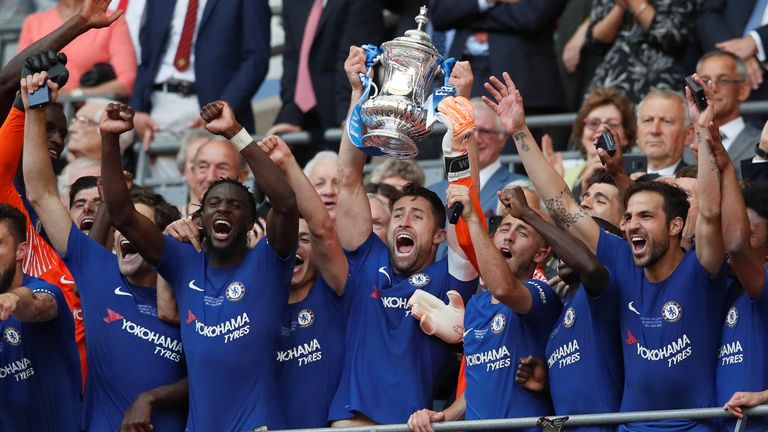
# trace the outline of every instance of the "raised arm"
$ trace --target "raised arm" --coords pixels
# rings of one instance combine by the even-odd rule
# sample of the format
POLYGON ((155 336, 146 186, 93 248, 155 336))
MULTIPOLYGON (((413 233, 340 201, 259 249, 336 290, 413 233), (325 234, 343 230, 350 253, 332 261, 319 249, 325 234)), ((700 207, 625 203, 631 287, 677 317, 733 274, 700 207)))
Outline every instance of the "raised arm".
POLYGON ((40 322, 49 321, 57 316, 58 310, 57 303, 52 295, 45 293, 35 293, 28 288, 22 286, 0 295, 0 321, 5 321, 11 315, 18 320, 24 322, 40 322))
POLYGON ((532 307, 532 298, 530 292, 513 274, 504 258, 493 243, 484 224, 474 210, 468 186, 452 184, 448 188, 446 195, 446 201, 449 206, 459 202, 465 205, 461 216, 467 223, 477 259, 480 274, 486 286, 494 297, 517 313, 523 315, 527 313, 532 307))
POLYGON ((284 175, 261 149, 255 143, 250 135, 237 120, 232 109, 227 102, 219 101, 207 104, 201 111, 201 117, 206 123, 206 129, 211 132, 225 137, 233 143, 244 158, 253 172, 257 186, 270 200, 272 208, 268 216, 266 229, 270 244, 279 255, 284 257, 295 253, 298 237, 298 212, 295 194, 288 184, 284 175))
POLYGON ((154 222, 144 216, 136 210, 131 200, 127 184, 124 180, 119 143, 119 135, 133 129, 133 120, 134 112, 132 108, 123 104, 110 103, 106 108, 102 116, 99 124, 102 141, 102 174, 104 197, 113 226, 125 236, 148 263, 157 264, 162 256, 163 248, 163 237, 161 232, 154 222))
POLYGON ((305 175, 286 143, 279 137, 271 135, 259 142, 259 146, 268 154, 270 158, 286 176, 289 185, 295 192, 298 204, 298 210, 307 223, 315 262, 320 263, 318 270, 325 281, 340 295, 342 294, 348 277, 348 263, 341 247, 334 222, 313 186, 305 175))
MULTIPOLYGON (((345 125, 340 144, 339 153, 339 196, 336 211, 336 224, 340 242, 342 247, 347 250, 356 250, 368 237, 372 231, 370 204, 364 188, 363 177, 363 171, 366 155, 355 147, 346 135, 346 129, 350 125, 345 125)), ((345 71, 352 88, 350 103, 350 111, 363 93, 362 85, 358 73, 366 73, 365 61, 366 57, 363 48, 352 46, 344 65, 345 71)))
POLYGON ((696 255, 703 267, 712 275, 718 274, 724 262, 725 252, 721 219, 721 198, 722 180, 721 173, 710 144, 710 125, 713 121, 714 110, 713 103, 713 83, 706 87, 697 76, 693 78, 706 89, 708 105, 703 112, 699 110, 693 100, 690 89, 686 87, 686 93, 691 119, 694 125, 698 150, 698 172, 697 181, 699 201, 699 213, 696 221, 695 234, 696 255))
POLYGON ((78 36, 91 29, 106 27, 110 25, 122 15, 121 11, 116 12, 111 15, 107 16, 107 10, 110 0, 84 0, 79 12, 43 38, 35 42, 11 59, 5 67, 0 72, 0 119, 4 120, 10 110, 15 94, 18 89, 18 80, 27 57, 40 51, 51 50, 58 52, 78 36))
POLYGON ((47 80, 47 72, 32 75, 21 79, 21 94, 25 109, 24 146, 22 166, 26 187, 26 197, 39 217, 45 228, 50 243, 61 256, 66 254, 70 230, 72 226, 72 221, 68 212, 60 200, 55 176, 47 143, 46 122, 46 106, 30 110, 28 94, 47 84, 51 92, 52 100, 56 98, 58 91, 58 85, 51 80, 47 80))
POLYGON ((585 244, 566 231, 560 229, 545 220, 537 213, 529 207, 523 191, 519 186, 511 190, 498 191, 499 198, 506 208, 509 214, 533 227, 545 240, 556 255, 581 276, 581 280, 590 296, 597 297, 601 295, 608 285, 609 275, 607 270, 585 244))
POLYGON ((503 72, 504 83, 492 76, 489 83, 485 83, 485 87, 495 99, 493 100, 483 96, 483 101, 498 114, 507 133, 511 135, 527 172, 537 191, 543 200, 549 212, 559 225, 585 243, 593 253, 596 252, 599 235, 599 227, 575 201, 570 190, 563 179, 548 162, 532 135, 526 124, 522 97, 507 72, 503 72))

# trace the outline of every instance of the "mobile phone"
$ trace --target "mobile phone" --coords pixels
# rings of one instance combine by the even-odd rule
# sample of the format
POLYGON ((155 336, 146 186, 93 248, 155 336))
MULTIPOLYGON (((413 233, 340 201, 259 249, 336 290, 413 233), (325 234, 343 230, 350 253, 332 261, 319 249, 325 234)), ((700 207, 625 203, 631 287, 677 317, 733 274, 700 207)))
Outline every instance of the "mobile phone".
POLYGON ((605 150, 611 157, 615 155, 616 151, 616 145, 612 134, 608 131, 603 131, 600 137, 597 142, 597 148, 601 148, 605 150))
MULTIPOLYGON (((46 79, 46 82, 34 92, 29 95, 29 104, 30 108, 38 108, 51 102, 50 97, 50 92, 46 79)), ((68 75, 65 64, 61 62, 54 64, 48 71, 48 76, 50 77, 62 87, 63 83, 60 83, 56 80, 62 77, 67 77, 68 75)), ((63 79, 64 83, 66 83, 66 78, 63 79)))
POLYGON ((627 174, 631 174, 637 172, 647 172, 647 156, 640 154, 625 154, 622 156, 624 169, 627 174))
POLYGON ((690 88, 694 101, 699 109, 701 111, 705 110, 708 105, 705 93, 704 88, 695 81, 692 76, 687 76, 685 80, 686 85, 690 88))

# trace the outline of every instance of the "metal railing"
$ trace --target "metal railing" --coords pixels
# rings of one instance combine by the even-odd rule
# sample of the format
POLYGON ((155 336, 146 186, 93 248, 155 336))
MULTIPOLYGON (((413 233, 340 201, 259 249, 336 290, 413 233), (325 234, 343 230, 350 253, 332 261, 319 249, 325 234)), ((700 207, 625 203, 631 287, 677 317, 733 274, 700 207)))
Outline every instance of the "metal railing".
MULTIPOLYGON (((736 419, 733 415, 720 408, 704 408, 702 409, 693 409, 615 413, 576 415, 566 417, 560 416, 544 417, 548 420, 565 428, 584 426, 615 425, 636 422, 671 420, 679 419, 702 420, 725 418, 736 419), (566 419, 561 424, 557 419, 566 419)), ((526 418, 481 420, 433 423, 432 427, 436 432, 451 431, 479 431, 530 428, 541 427, 546 432, 553 432, 561 430, 556 426, 544 426, 550 422, 542 421, 541 417, 529 417, 526 418)), ((408 426, 404 424, 393 424, 343 428, 294 429, 290 432, 409 432, 408 426)), ((742 432, 746 429, 748 418, 768 415, 768 405, 764 405, 744 410, 745 416, 737 421, 733 432, 742 432)))

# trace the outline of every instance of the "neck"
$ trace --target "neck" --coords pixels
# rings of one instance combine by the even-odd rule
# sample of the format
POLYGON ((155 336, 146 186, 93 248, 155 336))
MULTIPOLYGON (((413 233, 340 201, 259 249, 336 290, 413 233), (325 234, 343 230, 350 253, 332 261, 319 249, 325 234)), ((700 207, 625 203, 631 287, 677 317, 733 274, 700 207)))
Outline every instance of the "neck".
POLYGON ((139 275, 134 275, 126 277, 129 283, 135 286, 144 287, 156 287, 157 283, 157 273, 154 271, 148 271, 143 274, 139 275))
POLYGON ((60 14, 63 20, 65 21, 75 15, 79 10, 82 4, 82 0, 59 0, 56 7, 60 14))
POLYGON ((740 116, 740 111, 736 110, 730 113, 725 113, 721 116, 717 116, 716 119, 717 124, 721 126, 728 123, 733 120, 734 120, 740 116))
POLYGON ((247 244, 243 243, 237 250, 230 254, 225 255, 221 253, 212 253, 208 252, 209 263, 212 268, 223 268, 232 267, 241 263, 245 257, 248 250, 247 244))
POLYGON ((289 297, 288 304, 294 304, 303 301, 307 296, 311 288, 315 282, 317 278, 313 278, 300 285, 295 286, 291 286, 289 297))
POLYGON ((644 275, 649 281, 654 283, 662 281, 669 277, 675 270, 683 258, 685 253, 681 247, 678 239, 670 242, 670 246, 666 253, 653 265, 644 268, 644 275))
POLYGON ((681 156, 671 156, 666 158, 653 160, 649 159, 648 164, 649 168, 656 170, 662 169, 673 165, 680 162, 681 156))

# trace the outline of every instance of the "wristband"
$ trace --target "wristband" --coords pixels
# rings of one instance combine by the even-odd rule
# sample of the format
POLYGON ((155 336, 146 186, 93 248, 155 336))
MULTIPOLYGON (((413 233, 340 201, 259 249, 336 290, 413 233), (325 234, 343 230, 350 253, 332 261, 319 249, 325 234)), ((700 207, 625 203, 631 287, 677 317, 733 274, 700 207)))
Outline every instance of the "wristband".
POLYGON ((471 174, 469 162, 469 158, 467 154, 453 157, 449 156, 444 156, 444 160, 446 175, 449 182, 457 181, 462 178, 469 177, 471 174))
POLYGON ((248 133, 244 126, 238 133, 229 140, 239 151, 241 151, 250 144, 253 140, 252 136, 248 133))
POLYGON ((767 152, 761 148, 760 147, 760 143, 758 143, 755 148, 755 151, 756 155, 763 159, 764 159, 768 160, 768 152, 767 152))
POLYGON ((71 91, 71 96, 76 97, 80 97, 84 96, 84 91, 80 88, 76 88, 71 91))

